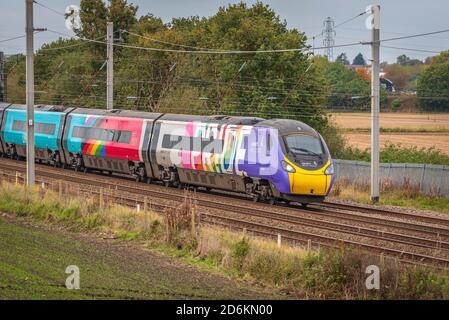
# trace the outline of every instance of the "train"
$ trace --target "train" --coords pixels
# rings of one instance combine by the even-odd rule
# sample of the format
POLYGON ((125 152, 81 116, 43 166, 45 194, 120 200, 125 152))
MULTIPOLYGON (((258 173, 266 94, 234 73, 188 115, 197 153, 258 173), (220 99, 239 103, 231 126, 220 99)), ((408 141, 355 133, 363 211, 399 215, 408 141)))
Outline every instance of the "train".
MULTIPOLYGON (((322 136, 314 129, 305 123, 295 120, 217 115, 205 116, 146 112, 117 109, 105 110, 69 106, 47 105, 36 105, 34 120, 36 162, 64 168, 71 168, 77 171, 96 171, 108 174, 130 175, 137 181, 149 183, 158 181, 168 187, 187 188, 217 189, 247 194, 255 200, 272 204, 279 202, 295 202, 304 205, 315 202, 322 202, 331 190, 334 179, 334 166, 329 150, 322 136)), ((14 159, 24 159, 26 155, 26 105, 0 103, 0 155, 14 159)))

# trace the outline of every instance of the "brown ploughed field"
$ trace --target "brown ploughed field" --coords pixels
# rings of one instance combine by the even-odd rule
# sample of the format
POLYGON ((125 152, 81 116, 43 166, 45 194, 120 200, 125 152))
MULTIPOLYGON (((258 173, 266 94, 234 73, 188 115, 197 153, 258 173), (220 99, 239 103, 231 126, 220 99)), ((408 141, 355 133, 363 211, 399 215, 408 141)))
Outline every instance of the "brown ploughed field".
MULTIPOLYGON (((380 118, 381 128, 392 132, 381 132, 380 142, 382 147, 387 142, 408 146, 427 147, 425 148, 434 147, 449 155, 449 113, 445 114, 423 114, 401 113, 381 113, 380 118)), ((333 113, 332 117, 334 121, 343 131, 346 138, 351 145, 364 149, 370 147, 370 132, 371 122, 370 113, 333 113)))

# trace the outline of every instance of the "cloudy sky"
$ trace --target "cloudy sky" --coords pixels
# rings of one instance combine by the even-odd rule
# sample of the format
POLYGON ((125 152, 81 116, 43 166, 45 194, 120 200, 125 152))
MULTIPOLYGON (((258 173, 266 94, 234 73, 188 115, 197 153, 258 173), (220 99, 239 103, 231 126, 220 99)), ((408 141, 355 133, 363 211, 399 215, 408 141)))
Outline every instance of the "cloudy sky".
MULTIPOLYGON (((378 0, 377 2, 361 0, 264 0, 262 2, 270 5, 287 23, 290 28, 295 28, 307 34, 310 39, 321 32, 324 19, 329 16, 338 24, 345 21, 363 11, 369 4, 376 3, 381 5, 381 38, 389 38, 412 34, 428 32, 445 29, 449 29, 449 0, 431 0, 427 1, 409 0, 378 0)), ((211 16, 217 11, 218 7, 240 1, 228 0, 127 0, 139 6, 138 15, 142 15, 150 12, 168 22, 174 17, 190 16, 194 15, 205 16, 211 16)), ((1 43, 1 40, 24 34, 25 16, 25 0, 0 0, 0 51, 10 54, 24 51, 25 45, 25 38, 1 43)), ((389 42, 389 46, 432 51, 440 51, 449 49, 449 32, 433 36, 389 42)), ((335 44, 342 44, 369 40, 370 33, 365 27, 366 15, 343 25, 336 30, 335 44)), ((42 27, 66 33, 71 33, 65 28, 64 17, 46 9, 35 5, 35 27, 42 27)), ((387 48, 381 48, 381 61, 394 62, 397 56, 404 53, 413 58, 423 59, 434 54, 425 52, 402 50, 387 48)), ((79 5, 79 0, 37 0, 41 3, 58 11, 63 12, 68 5, 79 5)), ((351 60, 359 52, 363 53, 366 58, 370 58, 370 47, 360 46, 335 49, 334 58, 341 52, 346 52, 351 60)), ((59 36, 48 32, 35 35, 35 45, 38 49, 43 43, 53 40, 59 36)), ((322 45, 323 37, 317 37, 315 41, 316 47, 322 45)), ((249 0, 245 3, 251 4, 256 1, 249 0)))

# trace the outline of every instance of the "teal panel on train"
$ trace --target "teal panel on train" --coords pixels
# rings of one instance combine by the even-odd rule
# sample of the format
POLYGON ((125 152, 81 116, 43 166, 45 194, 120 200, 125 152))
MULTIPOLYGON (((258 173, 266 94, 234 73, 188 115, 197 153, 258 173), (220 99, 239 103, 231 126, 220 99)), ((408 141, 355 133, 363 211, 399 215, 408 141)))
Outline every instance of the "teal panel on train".
MULTIPOLYGON (((43 149, 48 149, 54 151, 59 149, 58 144, 58 138, 59 130, 61 130, 61 122, 65 113, 57 112, 39 111, 35 110, 35 147, 43 149)), ((18 145, 26 145, 26 110, 11 108, 6 111, 5 125, 3 130, 4 132, 4 139, 6 143, 18 145)))

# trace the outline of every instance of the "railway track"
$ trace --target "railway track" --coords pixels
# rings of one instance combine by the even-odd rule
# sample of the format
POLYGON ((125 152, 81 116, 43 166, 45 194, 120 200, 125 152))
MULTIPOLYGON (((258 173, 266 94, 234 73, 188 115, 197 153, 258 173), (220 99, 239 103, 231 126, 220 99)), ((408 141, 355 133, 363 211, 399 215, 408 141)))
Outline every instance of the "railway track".
POLYGON ((434 224, 445 226, 449 227, 449 219, 447 218, 431 217, 415 213, 408 212, 392 211, 381 209, 368 207, 360 205, 355 206, 357 205, 345 204, 327 201, 317 206, 325 208, 339 209, 359 212, 371 214, 380 214, 385 216, 398 217, 418 221, 434 224))
MULTIPOLYGON (((419 221, 430 225, 419 224, 414 221, 386 220, 378 216, 383 210, 376 211, 372 208, 362 208, 360 214, 355 207, 331 203, 315 206, 310 209, 270 206, 270 212, 266 212, 267 206, 262 204, 255 204, 243 199, 233 199, 232 204, 228 196, 210 195, 198 193, 197 204, 202 211, 202 221, 221 225, 235 229, 245 229, 251 233, 268 237, 276 237, 279 233, 285 241, 307 243, 311 241, 315 247, 332 246, 342 243, 361 248, 371 252, 402 258, 400 260, 434 264, 449 268, 449 229, 438 225, 442 219, 445 226, 449 226, 449 219, 427 217, 419 221), (340 234, 349 235, 356 238, 361 237, 371 241, 359 241, 337 235, 340 234), (329 218, 339 218, 342 222, 325 220, 329 218), (237 213, 238 217, 228 215, 223 212, 237 213), (242 215, 251 219, 242 219, 242 215), (318 233, 311 230, 325 231, 318 233), (379 245, 376 241, 383 242, 379 245)), ((134 207, 138 204, 143 204, 145 197, 157 198, 178 203, 186 198, 183 190, 171 189, 168 193, 166 188, 158 185, 147 185, 120 178, 89 173, 83 174, 68 170, 56 169, 42 165, 36 165, 37 176, 55 181, 62 180, 81 185, 95 187, 96 191, 90 189, 89 193, 98 195, 102 192, 115 202, 134 207)), ((25 172, 25 163, 4 159, 0 159, 0 169, 4 172, 25 172)), ((170 205, 157 203, 152 203, 152 210, 163 211, 170 205)), ((412 217, 385 211, 390 217, 411 219, 412 217)))

